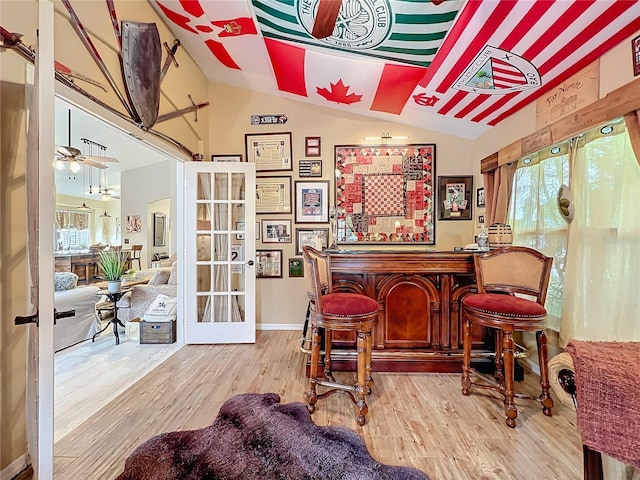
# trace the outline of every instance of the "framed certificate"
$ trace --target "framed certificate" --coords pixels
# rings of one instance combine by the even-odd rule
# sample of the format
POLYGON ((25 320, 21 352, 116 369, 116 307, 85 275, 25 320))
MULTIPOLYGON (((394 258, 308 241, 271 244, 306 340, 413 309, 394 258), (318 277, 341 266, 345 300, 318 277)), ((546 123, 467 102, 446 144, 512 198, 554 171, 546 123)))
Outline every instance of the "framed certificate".
POLYGON ((256 177, 256 214, 277 213, 292 213, 291 198, 291 177, 256 177))
POLYGON ((267 171, 292 171, 292 144, 290 131, 283 133, 245 134, 246 157, 248 162, 256 163, 256 172, 267 171))

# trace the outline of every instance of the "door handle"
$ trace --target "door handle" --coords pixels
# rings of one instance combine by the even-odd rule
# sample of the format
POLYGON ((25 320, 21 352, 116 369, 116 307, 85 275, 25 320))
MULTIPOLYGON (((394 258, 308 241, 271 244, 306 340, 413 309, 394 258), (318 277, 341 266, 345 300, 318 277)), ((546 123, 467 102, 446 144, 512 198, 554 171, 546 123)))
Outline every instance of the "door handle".
MULTIPOLYGON (((22 316, 16 316, 14 320, 14 325, 24 325, 34 323, 39 327, 39 313, 37 309, 34 314, 30 315, 22 316)), ((59 312, 54 308, 54 325, 56 324, 58 319, 71 317, 75 316, 76 313, 75 309, 59 312)))
POLYGON ((254 261, 253 260, 249 260, 245 263, 249 266, 253 266, 254 265, 254 261))

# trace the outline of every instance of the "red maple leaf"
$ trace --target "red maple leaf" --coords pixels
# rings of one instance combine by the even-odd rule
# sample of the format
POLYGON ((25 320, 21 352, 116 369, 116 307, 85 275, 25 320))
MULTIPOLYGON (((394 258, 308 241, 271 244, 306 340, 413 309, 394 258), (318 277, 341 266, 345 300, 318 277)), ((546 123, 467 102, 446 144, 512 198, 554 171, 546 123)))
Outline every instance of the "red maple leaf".
POLYGON ((317 88, 317 93, 330 101, 333 101, 337 103, 350 104, 361 101, 362 95, 357 95, 353 93, 347 95, 350 86, 344 86, 341 78, 336 84, 330 83, 331 89, 330 91, 325 88, 317 88))

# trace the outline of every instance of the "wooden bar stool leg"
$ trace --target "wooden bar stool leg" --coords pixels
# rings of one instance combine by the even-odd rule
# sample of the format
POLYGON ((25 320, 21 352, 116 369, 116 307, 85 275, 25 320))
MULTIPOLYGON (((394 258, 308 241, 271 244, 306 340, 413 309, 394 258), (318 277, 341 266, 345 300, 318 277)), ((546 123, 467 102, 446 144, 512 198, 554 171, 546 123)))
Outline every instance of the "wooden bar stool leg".
POLYGON ((470 363, 472 342, 471 329, 471 323, 469 319, 465 318, 463 324, 463 354, 462 377, 461 381, 462 389, 462 394, 468 396, 470 393, 471 382, 470 377, 470 363))
POLYGON ((324 366, 324 377, 328 380, 335 381, 331 371, 331 348, 333 336, 333 332, 331 329, 325 328, 325 343, 324 366))
POLYGON ((312 342, 310 366, 309 385, 309 390, 307 394, 306 393, 307 408, 310 413, 314 413, 316 408, 315 405, 318 400, 316 386, 319 359, 320 355, 320 335, 316 326, 312 326, 312 342))
POLYGON ((365 416, 368 411, 368 409, 365 398, 366 390, 366 358, 367 354, 366 349, 367 342, 365 333, 362 331, 358 331, 357 338, 357 374, 356 397, 355 413, 356 413, 358 425, 363 426, 365 423, 365 416))
POLYGON ((517 417, 517 409, 514 400, 515 393, 514 386, 514 361, 513 348, 514 344, 513 339, 513 332, 507 331, 503 333, 503 352, 504 364, 505 388, 504 392, 505 400, 505 405, 506 423, 509 427, 514 428, 516 424, 515 420, 517 417))
POLYGON ((494 378, 498 383, 503 384, 504 382, 503 365, 504 367, 503 352, 502 348, 503 340, 503 333, 501 329, 496 329, 495 338, 495 354, 494 363, 495 367, 494 372, 494 378))
POLYGON ((540 371, 540 382, 542 389, 540 400, 543 406, 543 413, 547 416, 552 416, 552 412, 551 410, 554 404, 550 394, 550 387, 548 369, 548 349, 546 332, 543 330, 536 332, 536 336, 540 371))
POLYGON ((371 332, 367 332, 366 335, 366 380, 367 394, 371 394, 371 390, 375 383, 372 377, 372 336, 371 332))

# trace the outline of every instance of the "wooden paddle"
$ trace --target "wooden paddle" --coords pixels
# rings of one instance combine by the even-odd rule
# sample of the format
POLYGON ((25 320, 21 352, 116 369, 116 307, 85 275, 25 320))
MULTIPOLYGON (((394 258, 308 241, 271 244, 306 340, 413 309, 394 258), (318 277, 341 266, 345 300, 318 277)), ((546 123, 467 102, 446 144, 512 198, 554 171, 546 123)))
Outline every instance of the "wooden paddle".
POLYGON ((312 36, 320 39, 328 37, 333 33, 339 12, 342 4, 342 0, 319 0, 318 7, 312 32, 312 36))
MULTIPOLYGON (((319 0, 318 7, 312 32, 312 36, 319 39, 326 38, 332 35, 342 3, 342 0, 319 0)), ((445 0, 431 0, 432 4, 437 6, 445 0)))

